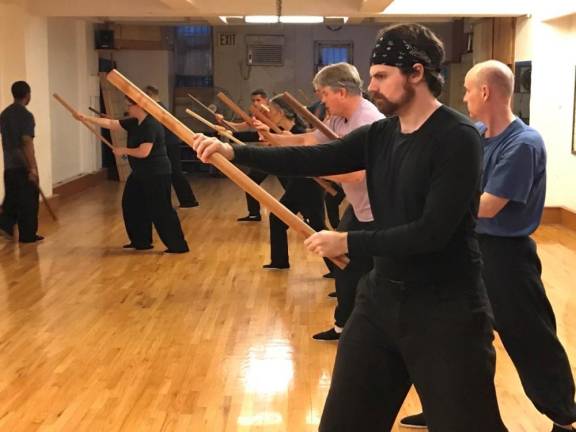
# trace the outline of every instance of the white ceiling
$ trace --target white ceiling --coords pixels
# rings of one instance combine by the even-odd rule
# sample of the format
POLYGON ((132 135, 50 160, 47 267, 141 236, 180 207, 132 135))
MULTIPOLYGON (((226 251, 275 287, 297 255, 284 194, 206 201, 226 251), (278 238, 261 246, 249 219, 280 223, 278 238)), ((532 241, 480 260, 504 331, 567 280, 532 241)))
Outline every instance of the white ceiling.
MULTIPOLYGON (((277 11, 277 0, 51 0, 0 0, 5 3, 25 3, 32 14, 44 16, 75 17, 90 17, 98 19, 161 21, 207 20, 213 24, 222 24, 217 17, 223 15, 275 15, 277 11)), ((412 17, 425 21, 425 17, 515 16, 530 14, 533 0, 302 0, 281 0, 282 15, 301 15, 346 16, 353 18, 376 17, 386 18, 399 17, 412 17)), ((361 22, 357 19, 351 22, 361 22)))

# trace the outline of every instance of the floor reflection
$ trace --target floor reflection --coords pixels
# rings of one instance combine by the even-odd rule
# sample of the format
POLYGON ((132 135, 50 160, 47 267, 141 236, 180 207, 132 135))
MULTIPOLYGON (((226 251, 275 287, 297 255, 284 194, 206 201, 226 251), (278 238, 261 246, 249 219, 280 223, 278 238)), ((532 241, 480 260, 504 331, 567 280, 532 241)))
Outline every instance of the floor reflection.
POLYGON ((287 339, 274 339, 263 345, 257 345, 250 348, 248 354, 247 358, 242 366, 242 372, 245 389, 247 393, 270 396, 281 393, 286 393, 292 380, 294 372, 293 355, 293 348, 287 339))
POLYGON ((285 339, 273 339, 264 344, 249 347, 248 355, 242 366, 242 379, 246 393, 256 396, 257 400, 251 399, 245 400, 242 410, 236 421, 239 426, 268 426, 281 425, 284 421, 283 414, 268 409, 268 402, 276 396, 282 396, 287 395, 294 375, 293 346, 285 339))

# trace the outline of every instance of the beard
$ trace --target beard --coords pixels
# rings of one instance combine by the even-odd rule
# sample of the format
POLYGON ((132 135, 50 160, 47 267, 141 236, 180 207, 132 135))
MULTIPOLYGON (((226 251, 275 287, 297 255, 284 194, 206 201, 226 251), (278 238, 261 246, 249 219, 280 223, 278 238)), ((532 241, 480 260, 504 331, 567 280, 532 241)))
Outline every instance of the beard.
POLYGON ((413 87, 408 84, 407 79, 403 85, 403 92, 397 101, 392 101, 382 94, 378 92, 370 92, 371 99, 381 113, 387 116, 392 116, 397 115, 399 110, 409 104, 414 99, 415 91, 413 87))

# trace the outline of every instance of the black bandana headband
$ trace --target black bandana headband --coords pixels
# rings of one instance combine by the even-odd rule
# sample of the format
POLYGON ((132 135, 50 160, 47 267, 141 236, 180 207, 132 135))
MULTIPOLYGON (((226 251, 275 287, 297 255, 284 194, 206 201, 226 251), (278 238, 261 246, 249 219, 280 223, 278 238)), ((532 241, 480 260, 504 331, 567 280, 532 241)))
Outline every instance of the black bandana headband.
POLYGON ((399 39, 386 39, 383 35, 377 42, 375 47, 372 52, 370 63, 372 65, 382 64, 401 68, 410 67, 417 63, 422 64, 425 68, 432 69, 439 69, 439 65, 433 65, 429 55, 425 52, 416 48, 405 40, 399 39))

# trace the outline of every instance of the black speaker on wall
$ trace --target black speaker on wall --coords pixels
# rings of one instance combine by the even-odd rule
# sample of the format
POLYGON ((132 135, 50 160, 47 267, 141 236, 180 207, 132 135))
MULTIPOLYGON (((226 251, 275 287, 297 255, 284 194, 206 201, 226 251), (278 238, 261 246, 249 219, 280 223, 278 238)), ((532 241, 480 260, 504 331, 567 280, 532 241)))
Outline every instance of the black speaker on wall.
POLYGON ((95 49, 114 49, 114 30, 95 30, 95 49))

